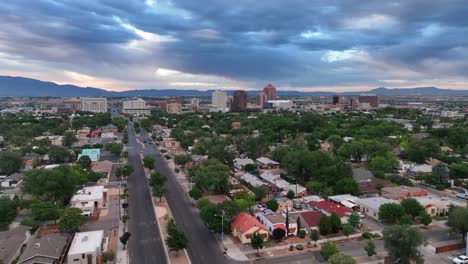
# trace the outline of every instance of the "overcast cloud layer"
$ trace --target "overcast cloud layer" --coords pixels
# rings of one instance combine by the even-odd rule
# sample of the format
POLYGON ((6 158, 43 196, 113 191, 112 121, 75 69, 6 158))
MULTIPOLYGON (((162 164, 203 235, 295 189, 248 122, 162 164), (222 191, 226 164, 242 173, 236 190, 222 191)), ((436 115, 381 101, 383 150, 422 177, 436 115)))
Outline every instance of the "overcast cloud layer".
POLYGON ((464 0, 421 0, 377 1, 347 0, 343 1, 283 0, 148 0, 144 1, 132 0, 119 1, 113 0, 15 0, 0 2, 0 74, 29 77, 38 79, 114 90, 162 88, 189 89, 259 89, 271 82, 280 89, 341 91, 370 89, 381 86, 394 87, 437 86, 443 88, 468 89, 468 3, 464 0))

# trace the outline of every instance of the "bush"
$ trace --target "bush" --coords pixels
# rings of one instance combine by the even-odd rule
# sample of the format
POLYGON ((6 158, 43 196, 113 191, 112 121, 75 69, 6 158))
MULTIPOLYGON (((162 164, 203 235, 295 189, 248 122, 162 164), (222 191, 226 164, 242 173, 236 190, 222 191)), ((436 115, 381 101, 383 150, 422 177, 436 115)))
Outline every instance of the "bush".
POLYGON ((168 160, 172 158, 170 156, 166 154, 164 157, 168 160))
POLYGON ((301 238, 305 238, 307 234, 305 230, 300 230, 299 233, 299 237, 301 238))
POLYGON ((180 171, 180 169, 179 168, 175 168, 174 172, 175 170, 175 173, 179 173, 180 171))
POLYGON ((372 237, 372 233, 368 232, 364 232, 363 234, 362 232, 362 238, 365 239, 371 239, 372 237))
POLYGON ((167 153, 167 150, 165 149, 161 149, 160 152, 163 153, 167 153))
POLYGON ((292 245, 289 246, 289 251, 293 251, 294 250, 294 246, 292 245))
POLYGON ((303 250, 304 248, 302 244, 298 244, 298 246, 297 244, 295 248, 298 250, 303 250))

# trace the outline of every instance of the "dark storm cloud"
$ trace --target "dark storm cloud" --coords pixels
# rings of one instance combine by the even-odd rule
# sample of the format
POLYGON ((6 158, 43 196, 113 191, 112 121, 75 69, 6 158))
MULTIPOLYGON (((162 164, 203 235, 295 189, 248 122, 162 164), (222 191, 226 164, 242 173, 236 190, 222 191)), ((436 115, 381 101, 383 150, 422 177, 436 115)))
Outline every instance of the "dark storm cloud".
MULTIPOLYGON (((257 85, 265 80, 302 87, 324 85, 378 85, 378 80, 412 78, 412 83, 416 83, 426 75, 444 79, 448 76, 464 78, 467 65, 468 6, 464 0, 445 1, 441 0, 362 1, 358 0, 337 1, 283 0, 268 1, 248 0, 177 0, 149 1, 39 0, 35 1, 18 0, 0 2, 0 23, 4 25, 0 31, 0 53, 11 54, 38 61, 45 68, 59 65, 73 71, 122 80, 121 72, 113 76, 113 72, 116 66, 121 69, 139 66, 143 69, 153 69, 145 75, 150 79, 158 66, 192 74, 221 76, 257 85), (134 48, 129 44, 146 39, 142 32, 168 40, 134 48), (397 76, 407 71, 417 72, 409 76, 397 76), (377 70, 379 64, 387 70, 377 70), (454 62, 455 67, 446 67, 454 62)), ((146 79, 142 76, 127 76, 132 85, 146 79)))

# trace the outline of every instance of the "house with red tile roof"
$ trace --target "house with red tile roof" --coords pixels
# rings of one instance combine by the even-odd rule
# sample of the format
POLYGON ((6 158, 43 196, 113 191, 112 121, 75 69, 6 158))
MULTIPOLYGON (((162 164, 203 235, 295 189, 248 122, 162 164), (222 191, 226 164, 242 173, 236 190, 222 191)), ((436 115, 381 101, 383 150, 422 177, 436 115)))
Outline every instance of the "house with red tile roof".
POLYGON ((251 236, 256 232, 263 236, 264 240, 268 239, 268 231, 266 227, 258 221, 255 217, 248 214, 243 212, 238 215, 232 219, 231 223, 231 227, 233 236, 238 238, 244 244, 251 243, 251 236))
MULTIPOLYGON (((261 213, 257 213, 256 215, 259 220, 268 230, 272 235, 273 230, 279 228, 280 228, 286 231, 286 214, 282 213, 271 213, 265 214, 261 213)), ((289 217, 289 222, 288 235, 296 235, 296 231, 297 227, 296 219, 293 219, 290 214, 289 217)))
POLYGON ((297 221, 297 217, 299 217, 301 221, 301 230, 305 230, 308 232, 313 229, 318 230, 320 219, 323 215, 324 214, 320 211, 302 211, 304 212, 290 213, 291 218, 296 219, 296 223, 297 221))
POLYGON ((327 201, 322 201, 318 202, 312 201, 308 203, 308 204, 317 210, 321 211, 325 215, 329 216, 335 213, 340 217, 342 223, 345 224, 348 222, 348 216, 354 211, 342 205, 327 201))

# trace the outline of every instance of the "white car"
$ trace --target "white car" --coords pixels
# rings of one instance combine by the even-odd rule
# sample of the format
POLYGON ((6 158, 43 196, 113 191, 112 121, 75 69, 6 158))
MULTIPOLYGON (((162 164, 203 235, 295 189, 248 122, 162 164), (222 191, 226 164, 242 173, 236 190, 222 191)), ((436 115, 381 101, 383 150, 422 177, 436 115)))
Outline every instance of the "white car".
POLYGON ((457 264, 467 264, 468 262, 468 257, 464 255, 461 255, 457 257, 452 260, 452 263, 457 264))
POLYGON ((458 196, 456 197, 464 199, 468 199, 468 195, 460 193, 456 195, 458 196))

